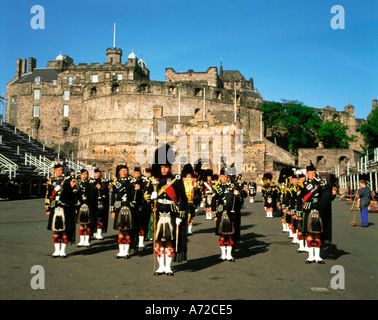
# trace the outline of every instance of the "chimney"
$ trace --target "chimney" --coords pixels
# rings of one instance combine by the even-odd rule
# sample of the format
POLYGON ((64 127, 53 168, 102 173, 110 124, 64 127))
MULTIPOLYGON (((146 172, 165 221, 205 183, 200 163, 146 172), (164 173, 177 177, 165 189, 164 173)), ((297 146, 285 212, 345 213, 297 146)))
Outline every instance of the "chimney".
POLYGON ((19 78, 23 75, 26 74, 26 60, 24 59, 17 59, 16 75, 18 79, 19 78))
POLYGON ((375 110, 373 109, 377 108, 378 104, 377 103, 377 99, 373 99, 372 104, 372 109, 375 110))
POLYGON ((28 68, 28 73, 32 73, 36 67, 36 59, 32 57, 29 57, 28 68))
POLYGON ((25 59, 21 59, 21 75, 25 75, 27 72, 27 60, 25 59))

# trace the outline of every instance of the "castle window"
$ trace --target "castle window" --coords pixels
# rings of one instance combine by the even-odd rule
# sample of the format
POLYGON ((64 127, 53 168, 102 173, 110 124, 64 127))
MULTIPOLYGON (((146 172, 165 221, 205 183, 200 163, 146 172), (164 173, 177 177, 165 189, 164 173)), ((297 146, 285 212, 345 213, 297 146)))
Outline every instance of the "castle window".
POLYGON ((116 74, 116 79, 118 80, 122 80, 123 79, 123 75, 121 74, 116 74))
POLYGON ((92 82, 98 82, 98 75, 97 74, 93 74, 92 77, 92 82))
POLYGON ((64 96, 63 99, 66 100, 70 100, 70 91, 69 90, 65 90, 64 92, 64 96))
POLYGON ((220 91, 216 91, 215 94, 215 98, 219 100, 220 100, 222 96, 220 91))
POLYGON ((343 163, 348 163, 349 159, 347 156, 342 156, 340 157, 339 158, 339 163, 340 165, 343 161, 343 163))
POLYGON ((147 84, 141 84, 140 87, 140 91, 145 92, 147 92, 149 88, 147 84))
POLYGON ((154 106, 153 109, 153 117, 162 117, 163 115, 163 107, 161 106, 154 106))
POLYGON ((69 106, 70 105, 66 104, 64 105, 63 106, 63 117, 68 117, 69 115, 69 106))
POLYGON ((317 159, 317 165, 324 164, 326 163, 326 160, 324 156, 318 156, 317 159))
POLYGON ((35 83, 38 84, 39 84, 41 79, 40 76, 37 76, 35 79, 35 83))
POLYGON ((69 76, 68 79, 68 84, 71 85, 73 81, 73 77, 71 76, 69 76))
POLYGON ((97 91, 96 87, 92 87, 90 91, 90 95, 92 96, 96 95, 97 91))
POLYGON ((112 93, 120 92, 119 91, 119 85, 117 84, 113 84, 112 87, 112 93))
POLYGON ((34 105, 36 106, 33 106, 33 117, 39 117, 40 115, 40 109, 38 105, 34 105))
POLYGON ((175 94, 176 92, 176 87, 172 86, 170 86, 169 89, 169 93, 171 94, 175 94))
POLYGON ((40 98, 40 89, 34 89, 34 100, 39 100, 40 98))
POLYGON ((79 134, 79 129, 75 127, 73 127, 71 132, 72 136, 78 136, 79 134))
POLYGON ((195 91, 195 96, 202 96, 202 89, 200 88, 196 88, 195 91))

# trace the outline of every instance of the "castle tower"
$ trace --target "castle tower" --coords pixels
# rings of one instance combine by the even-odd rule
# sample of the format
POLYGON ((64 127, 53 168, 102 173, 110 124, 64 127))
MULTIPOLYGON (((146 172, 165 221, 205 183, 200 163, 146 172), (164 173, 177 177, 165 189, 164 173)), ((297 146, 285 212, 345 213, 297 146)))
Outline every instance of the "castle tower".
POLYGON ((109 63, 113 65, 116 64, 121 64, 122 54, 122 49, 112 48, 108 48, 106 51, 107 59, 107 63, 109 63))

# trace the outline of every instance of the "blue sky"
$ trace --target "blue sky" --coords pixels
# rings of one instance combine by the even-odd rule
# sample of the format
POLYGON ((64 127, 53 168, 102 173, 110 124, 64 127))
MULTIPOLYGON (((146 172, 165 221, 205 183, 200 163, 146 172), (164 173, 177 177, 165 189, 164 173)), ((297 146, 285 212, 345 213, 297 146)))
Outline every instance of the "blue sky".
POLYGON ((73 58, 75 63, 106 62, 105 49, 113 45, 113 23, 116 22, 116 47, 123 49, 123 63, 133 48, 138 58, 143 57, 151 72, 151 80, 164 81, 166 68, 171 67, 178 71, 206 71, 209 66, 219 66, 222 58, 224 70, 240 70, 246 79, 253 78, 255 85, 265 100, 281 101, 281 99, 298 100, 311 107, 322 108, 328 105, 341 112, 348 103, 354 105, 356 118, 366 118, 370 111, 373 99, 378 99, 378 0, 285 0, 148 0, 136 1, 120 0, 94 1, 68 0, 64 1, 52 0, 0 0, 2 16, 0 20, 0 93, 5 92, 7 82, 15 76, 17 58, 37 58, 37 67, 43 68, 61 52, 73 58), (330 23, 335 14, 330 11, 335 4, 343 6, 345 14, 345 29, 332 29, 330 23), (30 24, 34 15, 30 9, 35 5, 41 5, 45 11, 45 29, 35 29, 30 24))

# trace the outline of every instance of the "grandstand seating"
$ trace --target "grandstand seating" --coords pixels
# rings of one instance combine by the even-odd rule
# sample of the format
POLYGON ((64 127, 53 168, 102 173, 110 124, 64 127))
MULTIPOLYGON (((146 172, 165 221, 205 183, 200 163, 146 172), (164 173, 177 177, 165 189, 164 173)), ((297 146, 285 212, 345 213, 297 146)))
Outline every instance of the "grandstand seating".
MULTIPOLYGON (((31 138, 23 132, 19 131, 13 126, 7 123, 3 122, 0 125, 0 137, 1 135, 0 154, 19 166, 16 172, 16 178, 40 178, 45 176, 39 173, 34 166, 25 164, 25 153, 30 154, 37 157, 41 155, 52 161, 53 160, 58 158, 58 155, 53 150, 43 146, 41 143, 31 138)), ((8 175, 8 173, 4 173, 4 169, 3 169, 0 177, 4 177, 4 175, 8 175)))

